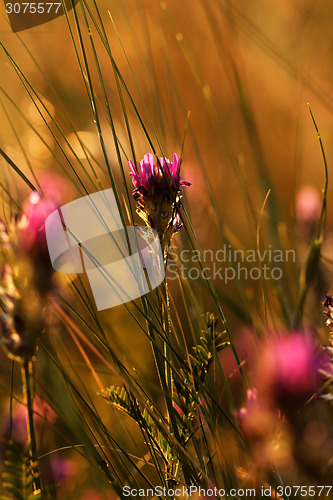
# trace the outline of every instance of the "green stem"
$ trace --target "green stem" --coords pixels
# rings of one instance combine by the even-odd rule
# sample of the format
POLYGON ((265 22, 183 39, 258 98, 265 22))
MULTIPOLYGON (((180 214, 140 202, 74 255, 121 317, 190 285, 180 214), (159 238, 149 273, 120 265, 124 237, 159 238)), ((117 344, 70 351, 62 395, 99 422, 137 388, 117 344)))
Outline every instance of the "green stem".
POLYGON ((13 396, 14 378, 14 361, 12 361, 11 374, 11 386, 10 405, 10 440, 12 440, 13 434, 13 410, 12 412, 13 406, 13 396))
MULTIPOLYGON (((170 343, 170 332, 171 332, 168 312, 170 300, 169 302, 169 297, 167 285, 165 281, 163 288, 163 297, 164 301, 162 301, 161 306, 161 313, 164 329, 167 339, 170 343)), ((171 368, 169 363, 166 361, 170 359, 170 349, 167 343, 168 342, 164 342, 165 367, 165 373, 166 383, 168 388, 171 395, 171 399, 173 399, 173 378, 171 368)))
MULTIPOLYGON (((172 428, 175 436, 181 444, 182 440, 178 430, 175 409, 173 405, 174 397, 173 376, 171 364, 166 361, 170 361, 171 353, 168 343, 171 343, 171 326, 169 316, 170 303, 167 280, 165 280, 163 287, 163 300, 161 304, 161 314, 166 337, 169 342, 164 342, 164 351, 165 361, 164 370, 165 378, 162 382, 166 398, 167 409, 170 422, 172 428)), ((182 465, 184 477, 187 484, 191 484, 191 474, 190 467, 184 463, 182 465)), ((164 256, 164 262, 165 268, 167 263, 167 251, 165 248, 163 252, 164 256)), ((175 476, 177 471, 173 470, 174 465, 172 465, 171 474, 175 476)))
POLYGON ((34 425, 34 411, 33 404, 34 400, 33 385, 33 364, 31 360, 27 361, 25 360, 22 367, 22 377, 23 391, 27 406, 27 428, 29 447, 29 452, 30 456, 32 473, 34 478, 33 482, 34 491, 42 490, 42 486, 39 471, 38 457, 37 452, 36 437, 34 425))

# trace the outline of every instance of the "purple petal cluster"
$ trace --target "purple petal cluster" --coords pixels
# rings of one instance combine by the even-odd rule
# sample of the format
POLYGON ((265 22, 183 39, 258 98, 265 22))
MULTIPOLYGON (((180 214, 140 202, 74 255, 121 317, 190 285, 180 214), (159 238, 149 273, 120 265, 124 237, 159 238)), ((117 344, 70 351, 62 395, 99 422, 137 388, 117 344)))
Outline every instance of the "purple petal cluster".
POLYGON ((138 172, 131 159, 128 163, 130 168, 130 174, 135 188, 132 194, 137 203, 137 212, 147 225, 155 229, 158 233, 163 247, 165 248, 171 240, 172 235, 183 227, 179 213, 181 206, 181 187, 191 185, 191 183, 180 179, 180 167, 182 161, 178 154, 175 153, 172 161, 167 158, 161 157, 155 159, 152 153, 147 153, 139 163, 138 172))
POLYGON ((171 190, 178 192, 181 186, 189 186, 192 184, 187 181, 180 181, 180 166, 182 161, 178 154, 174 153, 173 162, 166 158, 160 157, 155 162, 153 154, 147 153, 139 163, 139 174, 136 170, 131 159, 128 163, 131 170, 130 174, 132 178, 135 189, 133 193, 135 198, 137 192, 143 191, 142 188, 148 193, 158 187, 163 188, 170 187, 171 190))

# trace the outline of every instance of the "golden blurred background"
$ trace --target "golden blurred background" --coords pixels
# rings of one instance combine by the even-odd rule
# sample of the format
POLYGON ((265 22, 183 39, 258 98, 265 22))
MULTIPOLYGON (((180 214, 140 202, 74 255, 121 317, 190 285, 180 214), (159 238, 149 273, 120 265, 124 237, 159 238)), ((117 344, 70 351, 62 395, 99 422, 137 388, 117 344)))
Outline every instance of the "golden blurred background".
MULTIPOLYGON (((261 220, 265 246, 276 245, 269 227, 276 225, 283 249, 298 248, 300 242, 295 212, 296 194, 302 186, 311 186, 320 196, 325 180, 322 155, 315 128, 308 109, 310 104, 322 137, 330 175, 333 153, 333 100, 332 96, 333 66, 333 5, 328 2, 311 0, 258 0, 254 2, 227 0, 100 0, 99 5, 113 56, 158 151, 155 130, 165 156, 171 158, 174 152, 180 153, 184 137, 182 177, 193 184, 184 194, 184 201, 202 249, 221 249, 221 230, 236 248, 256 248, 258 222, 266 194, 271 190, 261 220)), ((104 189, 110 186, 92 112, 64 16, 35 28, 13 34, 7 22, 5 6, 0 4, 1 69, 0 146, 29 179, 33 180, 25 154, 38 178, 51 173, 72 180, 63 194, 63 203, 79 196, 77 180, 47 127, 53 129, 65 153, 82 174, 85 184, 95 190, 50 118, 42 119, 10 62, 5 50, 9 53, 61 129, 69 143, 87 168, 88 163, 67 119, 66 113, 94 161, 96 173, 104 189), (46 147, 38 133, 51 148, 46 147)), ((153 368, 153 359, 146 340, 122 308, 100 314, 119 354, 149 379, 153 368)), ((126 154, 131 158, 124 120, 111 63, 105 49, 92 28, 117 134, 126 154)), ((238 329, 244 322, 233 306, 241 306, 235 282, 227 284, 215 281, 231 329, 238 329)), ((128 98, 124 97, 138 160, 151 149, 128 98)), ((324 256, 326 292, 333 285, 330 269, 333 209, 331 204, 332 186, 329 182, 327 235, 324 256)), ((0 180, 22 202, 29 190, 0 159, 0 180)), ((122 182, 110 128, 104 115, 102 119, 103 132, 115 177, 122 182)), ((84 36, 97 102, 103 103, 103 92, 99 83, 89 39, 84 36)), ((244 286, 247 297, 256 312, 259 307, 258 283, 247 282, 244 286)), ((179 248, 188 247, 186 236, 184 232, 175 239, 179 248)), ((324 325, 320 312, 309 315, 317 326, 324 325)), ((296 295, 295 283, 296 269, 290 269, 292 295, 296 295)), ((208 308, 205 292, 198 292, 198 299, 208 308)), ((122 434, 122 425, 114 418, 115 433, 122 434)), ((174 301, 181 296, 178 287, 174 285, 174 301)), ((325 293, 323 286, 315 297, 319 306, 320 295, 325 293)), ((128 170, 126 156, 122 155, 124 170, 128 170)), ((131 179, 128 175, 127 186, 132 191, 131 179)), ((73 22, 73 11, 68 16, 73 22)))

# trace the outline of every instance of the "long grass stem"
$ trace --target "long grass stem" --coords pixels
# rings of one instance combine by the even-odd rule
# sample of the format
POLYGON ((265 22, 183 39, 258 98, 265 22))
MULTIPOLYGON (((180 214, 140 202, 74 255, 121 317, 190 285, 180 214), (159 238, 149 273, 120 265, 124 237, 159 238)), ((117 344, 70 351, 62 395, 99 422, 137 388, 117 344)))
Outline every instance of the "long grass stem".
POLYGON ((31 466, 34 478, 33 481, 33 485, 34 491, 38 491, 42 489, 42 485, 39 470, 35 429, 34 422, 34 402, 33 379, 33 362, 30 360, 25 360, 22 367, 22 380, 23 392, 27 407, 27 427, 29 450, 31 461, 31 466))

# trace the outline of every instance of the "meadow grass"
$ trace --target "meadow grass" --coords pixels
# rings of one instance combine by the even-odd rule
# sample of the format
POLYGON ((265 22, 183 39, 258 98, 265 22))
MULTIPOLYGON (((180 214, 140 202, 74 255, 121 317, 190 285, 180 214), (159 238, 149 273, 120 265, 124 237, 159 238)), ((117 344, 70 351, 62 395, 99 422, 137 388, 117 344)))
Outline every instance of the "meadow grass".
POLYGON ((3 274, 1 287, 3 366, 1 381, 4 415, 3 422, 4 498, 126 498, 128 490, 142 490, 142 497, 176 498, 175 489, 192 487, 192 498, 207 498, 216 487, 215 499, 235 490, 237 499, 254 491, 257 498, 265 498, 262 487, 285 499, 317 494, 331 497, 332 461, 331 355, 328 328, 324 329, 321 304, 329 290, 329 248, 324 245, 327 222, 328 167, 317 114, 309 105, 307 117, 317 148, 321 193, 310 215, 297 212, 297 185, 293 191, 295 216, 287 216, 276 184, 243 59, 240 37, 248 39, 293 80, 301 78, 306 89, 315 92, 323 106, 331 107, 330 97, 282 53, 245 13, 228 2, 198 2, 189 15, 212 48, 209 61, 198 52, 201 43, 191 37, 196 31, 184 16, 188 7, 166 2, 122 3, 113 7, 95 1, 79 0, 56 21, 61 32, 64 66, 51 71, 46 57, 40 59, 37 45, 22 33, 13 34, 16 43, 1 42, 2 60, 15 85, 15 96, 5 83, 1 86, 0 103, 12 146, 1 144, 2 174, 0 179, 3 209, 1 232, 3 274), (164 283, 140 298, 107 311, 97 311, 86 275, 52 272, 42 224, 58 202, 64 203, 112 187, 123 227, 142 224, 139 217, 146 210, 145 224, 154 228, 164 197, 171 208, 170 233, 159 233, 166 271, 164 283), (258 265, 259 280, 238 277, 239 263, 235 258, 228 263, 233 283, 223 285, 205 256, 211 245, 213 258, 221 248, 266 255, 258 265), (153 196, 141 188, 137 214, 128 163, 131 159, 135 167, 147 152, 156 157, 155 216, 147 208, 153 196), (193 184, 182 188, 165 161, 176 152, 184 159, 179 174, 193 184), (272 265, 267 249, 279 252, 280 279, 262 277, 265 264, 272 265), (25 133, 47 158, 32 155, 25 133), (181 270, 189 260, 197 279, 190 279, 181 270), (39 193, 35 209, 25 200, 35 191, 39 193), (290 262, 282 257, 292 248, 298 258, 290 262), (214 71, 229 99, 221 99, 214 71), (76 85, 71 91, 63 71, 76 85), (182 229, 176 233, 172 226, 176 220, 182 229), (234 138, 238 127, 243 143, 234 138), (65 62, 65 51, 72 55, 65 62))

